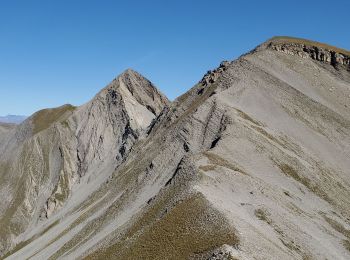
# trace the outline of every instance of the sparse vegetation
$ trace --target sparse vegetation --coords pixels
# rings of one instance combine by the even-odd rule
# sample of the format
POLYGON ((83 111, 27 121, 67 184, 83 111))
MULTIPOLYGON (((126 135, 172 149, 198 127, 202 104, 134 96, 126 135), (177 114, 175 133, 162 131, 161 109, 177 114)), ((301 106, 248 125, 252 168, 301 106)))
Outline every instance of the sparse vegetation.
POLYGON ((301 252, 300 247, 300 246, 296 244, 293 240, 289 241, 288 241, 284 239, 280 238, 280 240, 283 244, 286 247, 290 250, 299 253, 301 252))
POLYGON ((350 252, 350 240, 348 239, 346 240, 344 240, 343 243, 344 247, 350 252))
POLYGON ((9 256, 15 253, 30 243, 37 238, 41 236, 47 232, 49 230, 55 226, 59 223, 59 220, 57 220, 51 224, 47 227, 41 232, 37 234, 31 238, 27 240, 21 242, 16 245, 11 251, 7 252, 7 254, 1 257, 0 258, 1 259, 5 259, 9 256))
POLYGON ((324 218, 328 223, 328 224, 332 226, 332 228, 336 230, 338 232, 342 234, 349 239, 350 239, 350 230, 347 229, 341 224, 335 220, 326 216, 325 214, 322 214, 324 218))
MULTIPOLYGON (((247 175, 247 173, 242 169, 236 165, 233 164, 229 162, 223 158, 216 154, 210 152, 206 152, 204 153, 209 160, 212 165, 216 165, 230 169, 234 171, 239 172, 245 175, 247 175)), ((209 169, 207 166, 205 169, 209 169)))
POLYGON ((261 127, 260 127, 256 125, 251 125, 251 127, 261 134, 274 143, 275 143, 281 146, 282 147, 287 149, 286 143, 283 142, 278 139, 269 133, 261 127))
POLYGON ((284 163, 279 165, 278 165, 281 171, 285 174, 291 177, 295 180, 303 184, 307 187, 310 186, 310 181, 306 178, 301 177, 303 176, 299 176, 298 172, 292 167, 289 165, 284 163))
POLYGON ((69 124, 67 120, 63 121, 61 123, 65 128, 69 128, 69 124))
POLYGON ((65 105, 60 107, 52 109, 45 109, 38 112, 34 114, 32 120, 34 127, 33 134, 35 134, 42 131, 46 129, 53 123, 57 121, 64 115, 68 112, 71 112, 75 110, 75 107, 71 105, 65 105))
POLYGON ((259 208, 260 209, 256 209, 254 213, 255 215, 258 219, 263 221, 270 225, 272 224, 272 220, 269 217, 267 212, 266 211, 266 210, 259 208))
POLYGON ((217 165, 209 164, 207 165, 205 165, 199 166, 199 169, 206 172, 208 171, 212 171, 215 170, 216 166, 217 165))
POLYGON ((255 120, 247 114, 244 112, 236 108, 236 109, 238 112, 240 117, 251 122, 252 123, 258 126, 262 126, 262 123, 261 123, 256 120, 255 120))
POLYGON ((86 259, 116 258, 121 259, 187 259, 192 256, 212 250, 224 244, 237 245, 239 240, 234 231, 225 221, 221 216, 221 214, 208 205, 203 197, 197 195, 184 200, 178 204, 163 217, 155 222, 141 233, 133 232, 133 236, 128 238, 131 244, 126 246, 127 241, 123 241, 101 250, 90 255, 86 259))
POLYGON ((350 230, 345 228, 342 224, 335 220, 331 218, 330 218, 323 213, 324 214, 321 214, 323 217, 332 228, 346 237, 348 239, 344 239, 343 242, 344 247, 350 252, 350 230))
POLYGON ((312 183, 311 180, 306 177, 305 177, 298 173, 296 169, 287 164, 283 163, 281 164, 277 164, 281 171, 285 174, 291 177, 298 182, 304 185, 307 189, 326 201, 331 204, 333 204, 334 203, 332 199, 328 196, 326 192, 317 185, 312 183))
MULTIPOLYGON (((269 215, 268 211, 267 210, 262 208, 257 208, 254 213, 256 217, 260 220, 265 222, 268 224, 278 233, 280 237, 279 238, 283 245, 289 249, 290 250, 302 255, 303 258, 308 256, 301 251, 301 248, 294 240, 287 237, 283 230, 274 223, 273 222, 269 215)), ((304 258, 306 259, 308 259, 308 258, 304 258)))

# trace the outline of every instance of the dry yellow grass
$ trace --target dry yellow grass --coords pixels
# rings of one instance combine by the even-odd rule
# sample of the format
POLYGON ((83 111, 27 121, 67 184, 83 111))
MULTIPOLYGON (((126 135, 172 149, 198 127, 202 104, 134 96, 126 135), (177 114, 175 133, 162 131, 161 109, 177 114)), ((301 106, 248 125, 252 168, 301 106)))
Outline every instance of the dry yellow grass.
POLYGON ((333 229, 342 234, 350 240, 350 230, 346 229, 343 225, 335 220, 330 218, 325 215, 323 215, 324 218, 333 229))
MULTIPOLYGON (((207 252, 225 244, 234 245, 238 244, 239 240, 234 231, 221 216, 221 214, 211 207, 203 197, 198 194, 180 202, 163 217, 155 221, 141 232, 133 228, 128 233, 124 239, 117 243, 90 255, 85 259, 187 259, 193 256, 207 252)), ((144 224, 150 222, 146 219, 142 218, 139 220, 144 224)), ((156 212, 150 209, 154 218, 156 212)), ((153 217, 146 213, 145 217, 153 217)), ((155 205, 156 209, 159 206, 155 205)))
POLYGON ((32 119, 32 120, 34 127, 33 134, 35 134, 42 131, 46 129, 52 124, 57 121, 64 115, 68 112, 74 111, 75 107, 71 105, 65 105, 60 107, 51 109, 46 109, 39 111, 35 113, 32 119))
POLYGON ((334 201, 328 195, 321 186, 318 186, 317 183, 312 182, 309 178, 305 177, 294 168, 287 164, 283 163, 281 164, 277 164, 277 165, 283 173, 291 177, 295 180, 302 184, 311 192, 312 192, 319 197, 331 204, 334 205, 334 201))
MULTIPOLYGON (((215 165, 227 168, 245 175, 248 175, 245 171, 238 166, 231 163, 226 160, 215 153, 205 152, 204 154, 209 160, 211 164, 215 166, 215 165)), ((203 169, 202 167, 203 171, 205 168, 203 169)), ((208 169, 207 167, 206 169, 208 169)))
POLYGON ((254 213, 256 217, 260 220, 265 221, 267 224, 271 225, 272 223, 271 219, 270 219, 266 210, 259 208, 260 209, 256 209, 254 213))
POLYGON ((247 114, 241 110, 236 108, 237 111, 240 117, 251 122, 252 123, 258 126, 262 126, 263 125, 259 122, 255 120, 247 114))
POLYGON ((199 166, 199 169, 205 172, 210 171, 211 171, 215 170, 216 166, 217 165, 208 164, 210 165, 205 165, 199 166))

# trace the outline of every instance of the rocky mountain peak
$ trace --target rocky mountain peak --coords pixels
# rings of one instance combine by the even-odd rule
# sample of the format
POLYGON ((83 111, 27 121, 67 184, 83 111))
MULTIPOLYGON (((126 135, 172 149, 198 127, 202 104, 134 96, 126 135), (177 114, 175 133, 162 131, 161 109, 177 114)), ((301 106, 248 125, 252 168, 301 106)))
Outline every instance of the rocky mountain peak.
POLYGON ((146 107, 154 115, 159 114, 162 110, 164 106, 170 103, 167 97, 160 92, 154 84, 139 73, 129 68, 123 72, 118 76, 96 96, 104 95, 108 92, 114 100, 119 95, 122 99, 122 100, 127 102, 133 100, 132 102, 135 103, 135 102, 141 105, 146 107))
POLYGON ((144 77, 139 73, 131 69, 126 69, 117 79, 121 87, 125 87, 136 100, 141 104, 147 107, 147 109, 155 115, 161 112, 164 106, 170 103, 166 96, 163 95, 149 80, 144 77))

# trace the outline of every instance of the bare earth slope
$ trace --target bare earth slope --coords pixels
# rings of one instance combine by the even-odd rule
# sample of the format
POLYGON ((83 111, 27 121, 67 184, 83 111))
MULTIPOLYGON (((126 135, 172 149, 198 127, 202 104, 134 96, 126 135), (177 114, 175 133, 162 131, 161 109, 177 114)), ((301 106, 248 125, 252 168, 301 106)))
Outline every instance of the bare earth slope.
POLYGON ((348 56, 328 47, 307 41, 278 38, 269 41, 235 61, 222 63, 218 69, 207 73, 196 86, 170 104, 149 82, 133 71, 128 71, 119 77, 87 104, 78 108, 67 106, 48 113, 56 118, 33 136, 33 117, 12 131, 12 137, 1 142, 1 196, 10 199, 0 202, 2 255, 9 259, 233 259, 350 259, 350 78, 348 56), (14 154, 22 155, 13 159, 14 154))

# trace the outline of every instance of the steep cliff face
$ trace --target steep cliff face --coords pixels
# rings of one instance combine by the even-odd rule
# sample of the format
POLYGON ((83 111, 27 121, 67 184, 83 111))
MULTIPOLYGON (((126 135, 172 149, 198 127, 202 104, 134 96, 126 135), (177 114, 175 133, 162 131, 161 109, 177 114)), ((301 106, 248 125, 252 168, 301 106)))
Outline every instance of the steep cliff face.
MULTIPOLYGON (((131 70, 127 70, 104 89, 90 102, 80 107, 71 119, 71 124, 75 126, 78 145, 77 155, 79 163, 79 175, 86 175, 89 167, 93 168, 91 172, 97 173, 104 167, 109 167, 108 172, 112 171, 119 164, 123 161, 137 139, 142 138, 145 130, 149 126, 151 122, 169 102, 151 83, 136 72, 131 70), (113 162, 112 164, 103 166, 104 161, 113 162)), ((91 177, 85 176, 85 180, 91 177)))
MULTIPOLYGON (((72 186, 60 207, 53 206, 39 223, 35 222, 13 235, 11 242, 17 246, 6 252, 8 259, 77 259, 273 259, 349 259, 350 229, 350 181, 350 76, 346 66, 329 63, 272 48, 269 41, 238 60, 223 63, 216 69, 207 73, 199 83, 186 93, 170 103, 146 80, 133 71, 127 71, 99 93, 92 101, 59 118, 60 124, 55 123, 44 131, 68 131, 63 143, 51 141, 48 146, 52 154, 56 151, 62 159, 59 165, 65 164, 63 172, 71 174, 72 186), (67 157, 72 158, 72 165, 67 157)), ((53 200, 64 189, 58 188, 48 196, 53 200)), ((22 128, 20 137, 32 139, 26 128, 22 128)), ((51 154, 47 151, 39 154, 51 154)))

